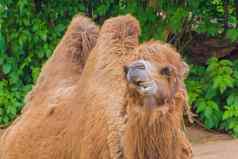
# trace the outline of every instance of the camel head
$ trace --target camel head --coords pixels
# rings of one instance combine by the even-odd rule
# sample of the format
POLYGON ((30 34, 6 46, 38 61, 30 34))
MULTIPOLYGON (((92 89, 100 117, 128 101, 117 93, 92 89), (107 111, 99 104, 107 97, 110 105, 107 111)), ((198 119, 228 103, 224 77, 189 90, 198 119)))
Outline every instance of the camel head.
POLYGON ((177 52, 166 44, 162 44, 158 42, 154 42, 145 44, 140 47, 136 50, 138 57, 132 61, 124 67, 125 74, 128 85, 129 93, 133 97, 138 99, 141 107, 155 108, 159 108, 160 106, 169 105, 170 102, 172 102, 177 92, 181 86, 183 82, 184 77, 188 69, 186 64, 182 60, 177 52))
MULTIPOLYGON (((176 156, 178 152, 184 154, 181 150, 181 146, 185 140, 179 138, 180 132, 180 125, 182 116, 179 108, 184 102, 179 103, 185 99, 177 100, 182 91, 186 91, 183 81, 189 68, 187 66, 183 61, 178 52, 169 45, 156 41, 151 41, 141 45, 134 50, 133 51, 130 58, 124 66, 125 78, 127 85, 126 117, 126 124, 124 132, 123 142, 125 145, 125 154, 129 156, 128 158, 177 158, 176 156)), ((186 158, 184 157, 177 157, 180 158, 186 158)))

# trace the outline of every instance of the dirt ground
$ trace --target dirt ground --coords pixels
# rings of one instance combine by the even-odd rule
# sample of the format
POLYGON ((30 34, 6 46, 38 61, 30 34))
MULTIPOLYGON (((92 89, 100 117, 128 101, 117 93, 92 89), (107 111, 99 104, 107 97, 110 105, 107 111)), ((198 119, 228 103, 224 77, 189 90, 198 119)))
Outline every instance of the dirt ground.
POLYGON ((194 155, 193 159, 238 159, 238 140, 233 139, 232 137, 226 134, 208 131, 202 128, 194 127, 191 127, 187 128, 187 135, 192 143, 193 147, 193 151, 194 155))
POLYGON ((214 131, 207 130, 203 128, 197 126, 195 127, 187 127, 186 129, 186 133, 189 139, 192 143, 194 145, 200 144, 211 143, 218 141, 221 141, 232 140, 232 137, 226 134, 219 133, 214 131))
POLYGON ((219 141, 213 142, 210 143, 193 145, 194 158, 192 159, 238 159, 238 140, 228 140, 222 141, 223 140, 219 141))
MULTIPOLYGON (((208 131, 202 128, 196 127, 188 127, 186 131, 188 137, 192 143, 193 147, 194 156, 193 159, 238 159, 238 140, 233 139, 228 135, 215 132, 208 131)), ((0 136, 3 134, 4 130, 0 129, 0 136)))

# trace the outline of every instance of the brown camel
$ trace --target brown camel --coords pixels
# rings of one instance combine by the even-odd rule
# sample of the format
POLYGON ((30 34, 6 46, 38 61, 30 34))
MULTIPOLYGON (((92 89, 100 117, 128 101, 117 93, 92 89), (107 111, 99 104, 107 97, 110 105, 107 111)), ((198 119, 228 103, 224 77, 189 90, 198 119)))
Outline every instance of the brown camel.
POLYGON ((34 109, 34 112, 29 108, 8 130, 2 139, 1 146, 3 147, 1 159, 38 159, 50 159, 54 158, 61 159, 123 159, 155 159, 159 158, 164 159, 186 159, 191 157, 190 147, 181 129, 180 123, 182 111, 185 101, 186 91, 183 85, 183 81, 185 70, 185 66, 178 53, 166 45, 155 42, 145 44, 134 50, 138 45, 138 38, 140 30, 137 20, 131 16, 127 15, 109 19, 102 26, 96 45, 89 56, 79 81, 70 88, 62 98, 55 98, 54 102, 44 101, 37 103, 45 107, 42 109, 34 109), (145 67, 147 73, 141 73, 147 78, 139 81, 133 79, 131 75, 131 70, 141 62, 146 64, 139 67, 145 67), (126 72, 124 72, 124 66, 127 64, 126 72), (157 75, 155 70, 159 71, 157 75))

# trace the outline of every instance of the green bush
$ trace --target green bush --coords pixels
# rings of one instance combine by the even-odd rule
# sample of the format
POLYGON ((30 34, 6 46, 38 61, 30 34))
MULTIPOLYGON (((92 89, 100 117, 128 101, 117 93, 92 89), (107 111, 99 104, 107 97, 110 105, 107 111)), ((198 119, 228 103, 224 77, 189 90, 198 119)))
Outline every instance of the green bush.
POLYGON ((49 2, 45 2, 45 4, 38 4, 30 0, 21 0, 17 1, 11 0, 2 0, 0 4, 0 63, 0 124, 7 124, 15 118, 17 113, 19 113, 23 105, 23 100, 26 93, 30 90, 40 71, 42 65, 51 54, 63 33, 72 16, 83 9, 82 4, 79 4, 66 1, 61 4, 59 4, 53 1, 49 2))
POLYGON ((202 66, 191 66, 191 71, 186 83, 188 89, 190 106, 191 104, 194 108, 207 128, 224 129, 228 131, 231 131, 234 136, 238 137, 238 61, 232 62, 228 60, 219 60, 215 58, 211 58, 208 63, 208 67, 202 66))
MULTIPOLYGON (((58 1, 52 0, 1 0, 0 3, 0 125, 9 124, 21 110, 24 103, 24 97, 36 80, 43 64, 49 58, 60 39, 73 16, 78 13, 85 14, 94 19, 98 24, 102 24, 104 20, 112 16, 129 13, 137 17, 140 22, 142 30, 141 41, 152 39, 158 39, 169 42, 175 45, 182 54, 186 56, 190 54, 186 49, 193 38, 194 32, 198 33, 202 33, 210 37, 220 38, 225 36, 232 41, 238 41, 238 36, 235 0, 230 0, 228 4, 228 10, 226 11, 224 6, 223 0, 185 0, 125 0, 92 0, 88 1, 76 0, 71 1, 65 0, 58 1), (230 15, 227 20, 226 15, 230 15)), ((207 66, 193 66, 189 77, 186 82, 188 87, 190 99, 190 104, 195 107, 202 120, 208 128, 222 128, 226 130, 231 130, 234 134, 238 134, 237 121, 237 104, 236 102, 237 72, 238 63, 225 60, 220 61, 212 58, 207 66), (219 71, 214 70, 218 67, 222 69, 219 71)))

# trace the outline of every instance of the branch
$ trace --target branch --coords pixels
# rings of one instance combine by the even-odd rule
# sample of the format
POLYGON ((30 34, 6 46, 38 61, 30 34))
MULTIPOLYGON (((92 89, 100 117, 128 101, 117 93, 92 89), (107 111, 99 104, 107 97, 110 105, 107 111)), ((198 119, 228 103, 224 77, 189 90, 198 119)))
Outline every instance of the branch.
POLYGON ((228 27, 228 13, 229 15, 228 10, 228 6, 229 0, 224 0, 224 33, 227 31, 228 27))
POLYGON ((236 12, 236 16, 237 22, 236 27, 238 30, 238 0, 235 0, 235 4, 236 12))

